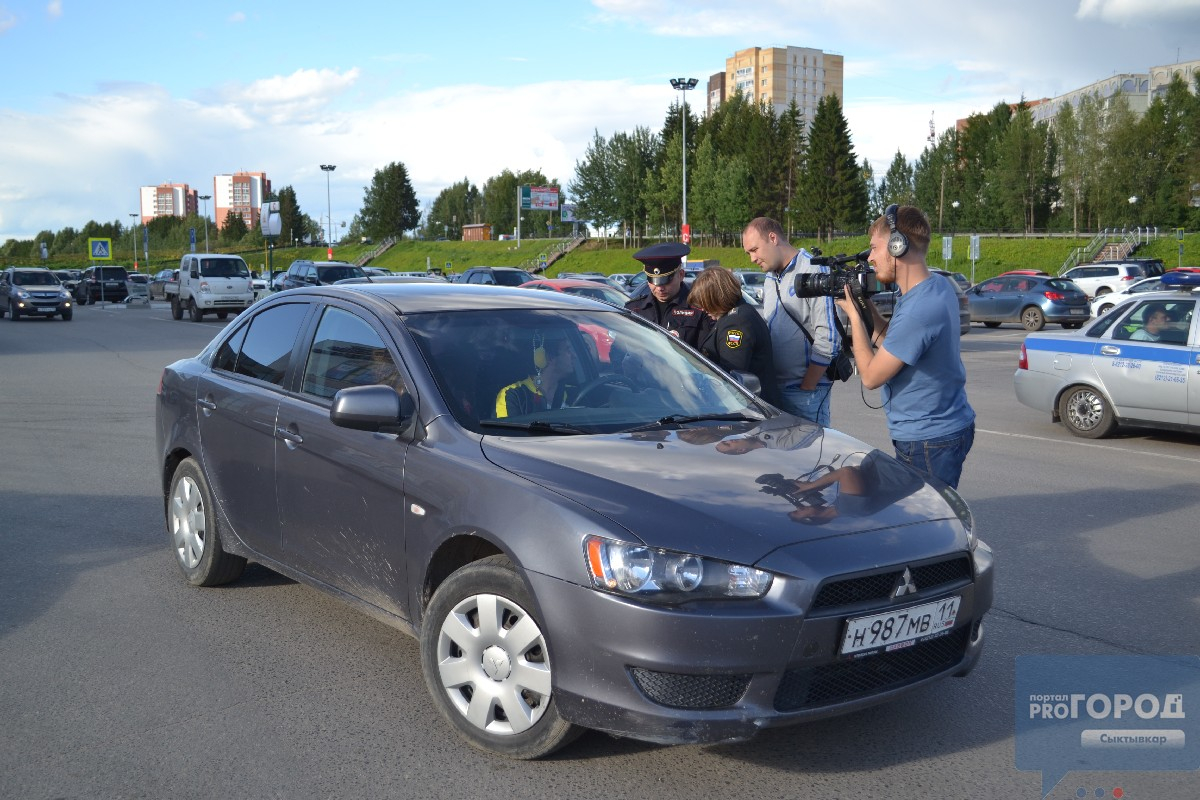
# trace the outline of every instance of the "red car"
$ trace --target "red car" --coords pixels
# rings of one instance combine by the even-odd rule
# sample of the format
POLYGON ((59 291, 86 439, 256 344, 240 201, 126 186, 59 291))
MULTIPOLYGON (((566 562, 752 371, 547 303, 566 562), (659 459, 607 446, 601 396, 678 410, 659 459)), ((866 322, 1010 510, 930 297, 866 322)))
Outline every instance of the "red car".
MULTIPOLYGON (((592 281, 580 279, 559 278, 557 279, 538 279, 521 284, 521 288, 560 292, 575 295, 602 302, 622 308, 630 297, 613 286, 592 281)), ((608 362, 612 339, 608 331, 601 328, 590 326, 581 326, 592 338, 596 345, 598 357, 603 362, 608 362)))

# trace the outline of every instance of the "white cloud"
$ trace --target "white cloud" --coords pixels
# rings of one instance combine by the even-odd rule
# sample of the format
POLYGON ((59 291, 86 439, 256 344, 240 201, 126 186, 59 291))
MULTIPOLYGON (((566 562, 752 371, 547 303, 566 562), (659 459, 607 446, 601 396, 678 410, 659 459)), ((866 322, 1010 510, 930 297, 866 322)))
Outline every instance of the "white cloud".
POLYGON ((240 23, 245 22, 247 18, 245 12, 238 11, 231 14, 228 18, 228 22, 233 23, 240 23))
POLYGON ((47 5, 46 10, 49 16, 53 18, 61 18, 63 13, 62 0, 52 0, 47 5))
POLYGON ((1150 3, 1145 0, 1080 0, 1076 16, 1080 19, 1097 18, 1112 23, 1141 22, 1156 19, 1168 19, 1190 16, 1194 18, 1200 15, 1200 0, 1154 0, 1150 3))
POLYGON ((0 7, 0 36, 5 34, 10 30, 16 27, 18 21, 15 15, 0 7))

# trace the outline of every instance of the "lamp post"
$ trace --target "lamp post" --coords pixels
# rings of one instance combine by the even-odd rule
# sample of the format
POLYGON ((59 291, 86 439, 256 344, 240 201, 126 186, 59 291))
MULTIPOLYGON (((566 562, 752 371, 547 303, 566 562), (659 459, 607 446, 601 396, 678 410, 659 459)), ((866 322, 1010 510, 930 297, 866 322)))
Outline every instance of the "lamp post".
POLYGON ((336 169, 336 165, 327 165, 320 165, 321 170, 325 172, 327 176, 327 208, 330 228, 327 241, 328 257, 332 259, 332 226, 330 184, 330 174, 336 169))
POLYGON ((960 205, 959 201, 955 200, 950 203, 953 211, 952 216, 952 239, 956 232, 957 216, 957 210, 959 209, 960 205))
POLYGON ((198 199, 204 201, 204 213, 205 235, 205 252, 209 252, 208 228, 207 205, 207 201, 211 199, 211 195, 200 195, 198 199))
POLYGON ((682 241, 686 244, 690 242, 690 231, 687 221, 686 153, 686 120, 687 114, 686 91, 695 88, 698 82, 696 78, 671 78, 670 82, 673 88, 681 92, 682 102, 682 156, 683 160, 682 167, 682 212, 681 235, 682 241))
MULTIPOLYGON (((136 221, 131 226, 131 241, 133 257, 134 271, 138 271, 138 264, 136 254, 136 221)), ((130 213, 129 216, 135 220, 138 218, 139 214, 135 213, 130 213)))

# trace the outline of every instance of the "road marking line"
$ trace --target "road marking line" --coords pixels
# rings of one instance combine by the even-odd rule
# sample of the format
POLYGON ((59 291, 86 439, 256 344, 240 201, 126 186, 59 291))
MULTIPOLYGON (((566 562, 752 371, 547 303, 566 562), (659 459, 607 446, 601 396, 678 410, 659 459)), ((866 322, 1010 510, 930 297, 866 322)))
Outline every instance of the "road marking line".
POLYGON ((1110 445, 1071 440, 1049 440, 1044 437, 982 429, 977 429, 977 433, 984 433, 1012 438, 1027 439, 1041 442, 1052 441, 1056 444, 1069 444, 1077 446, 1109 450, 1123 454, 1132 454, 1141 455, 1153 458, 1177 460, 1193 463, 1200 463, 1200 458, 1182 456, 1139 450, 1131 450, 1110 445))

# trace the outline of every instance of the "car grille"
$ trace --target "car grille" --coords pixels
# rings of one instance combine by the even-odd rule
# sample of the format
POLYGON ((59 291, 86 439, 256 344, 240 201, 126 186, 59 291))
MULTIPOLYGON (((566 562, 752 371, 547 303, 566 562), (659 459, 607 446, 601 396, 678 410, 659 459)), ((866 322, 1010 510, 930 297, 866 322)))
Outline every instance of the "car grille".
POLYGON ((832 705, 902 687, 951 668, 963 659, 971 627, 964 626, 947 635, 895 651, 813 667, 789 670, 784 675, 775 696, 774 706, 777 711, 786 712, 832 705))
MULTIPOLYGON (((863 576, 835 580, 821 587, 812 606, 813 611, 866 602, 874 602, 890 599, 904 571, 904 564, 884 572, 863 576)), ((939 591, 961 581, 969 581, 974 575, 969 557, 964 555, 947 560, 909 567, 913 581, 920 592, 939 591)))
POLYGON ((644 694, 657 704, 682 709, 712 709, 730 706, 737 702, 745 692, 751 679, 751 674, 694 675, 662 672, 635 667, 630 669, 634 681, 644 694))
POLYGON ((214 300, 213 305, 218 306, 245 307, 247 303, 243 300, 239 299, 222 299, 214 300))

